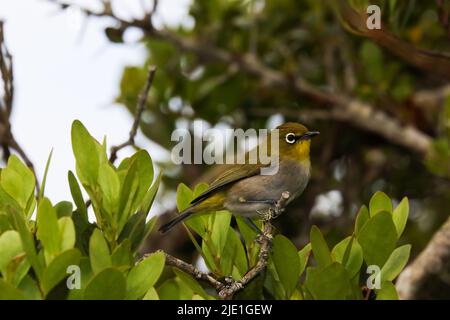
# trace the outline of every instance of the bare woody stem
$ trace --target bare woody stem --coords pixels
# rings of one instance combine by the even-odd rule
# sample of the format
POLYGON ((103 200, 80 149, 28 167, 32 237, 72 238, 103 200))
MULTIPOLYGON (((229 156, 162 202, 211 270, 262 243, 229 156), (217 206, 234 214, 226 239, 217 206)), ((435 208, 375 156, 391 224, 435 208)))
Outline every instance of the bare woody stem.
POLYGON ((148 70, 147 78, 144 86, 139 96, 138 101, 135 112, 133 124, 129 134, 128 140, 116 146, 111 147, 111 152, 109 160, 113 164, 116 160, 118 151, 128 146, 135 146, 135 140, 141 119, 146 106, 149 92, 150 91, 156 69, 156 66, 150 66, 148 70))
POLYGON ((396 285, 397 290, 401 299, 429 299, 437 295, 440 287, 435 284, 443 281, 448 283, 450 276, 450 217, 447 220, 435 234, 426 247, 412 263, 406 268, 403 271, 398 278, 396 285))

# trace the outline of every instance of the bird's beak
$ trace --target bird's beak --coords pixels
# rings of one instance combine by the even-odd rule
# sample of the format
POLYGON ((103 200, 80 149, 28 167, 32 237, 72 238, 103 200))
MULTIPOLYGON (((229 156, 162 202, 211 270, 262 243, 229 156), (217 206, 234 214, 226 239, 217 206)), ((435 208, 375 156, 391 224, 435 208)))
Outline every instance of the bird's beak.
POLYGON ((309 131, 307 132, 300 137, 300 140, 305 140, 310 139, 315 136, 319 135, 321 133, 318 131, 309 131))

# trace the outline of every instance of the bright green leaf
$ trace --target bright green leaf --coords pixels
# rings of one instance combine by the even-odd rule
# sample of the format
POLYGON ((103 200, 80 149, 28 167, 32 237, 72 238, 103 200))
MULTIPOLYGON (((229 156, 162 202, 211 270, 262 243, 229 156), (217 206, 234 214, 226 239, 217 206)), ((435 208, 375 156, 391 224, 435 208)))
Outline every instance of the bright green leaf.
POLYGON ((165 262, 165 256, 163 252, 157 252, 147 257, 132 268, 128 275, 127 280, 127 288, 126 299, 138 299, 142 297, 156 282, 161 274, 164 268, 165 262))
POLYGON ((23 249, 19 233, 17 231, 9 230, 0 235, 0 271, 5 277, 6 268, 11 260, 23 251, 23 249))
POLYGON ((397 231, 398 237, 399 239, 403 232, 407 222, 409 214, 409 202, 407 197, 406 197, 402 199, 402 200, 393 212, 393 221, 395 225, 397 231))
POLYGON ((395 287, 392 283, 393 282, 385 281, 381 283, 381 289, 377 291, 376 296, 376 300, 397 300, 399 299, 398 294, 395 287))
POLYGON ((370 219, 369 211, 366 206, 362 206, 359 211, 356 217, 355 228, 355 234, 358 235, 360 231, 368 220, 370 219))
POLYGON ((336 261, 344 265, 344 267, 348 270, 350 279, 352 278, 359 272, 363 262, 363 253, 362 249, 360 245, 356 239, 352 237, 347 237, 336 245, 332 250, 332 254, 335 258, 336 261))
POLYGON ((403 269, 407 263, 409 258, 410 253, 411 245, 403 245, 403 246, 396 248, 391 254, 386 262, 383 266, 381 270, 381 281, 390 281, 394 280, 403 269))
POLYGON ((89 255, 93 272, 97 273, 106 268, 112 266, 112 263, 110 253, 107 242, 104 238, 102 233, 99 229, 95 229, 90 239, 89 246, 89 255))
POLYGON ((384 264, 395 247, 397 240, 397 232, 390 213, 386 212, 379 212, 374 216, 365 224, 357 238, 357 239, 363 250, 364 259, 368 265, 376 265, 381 268, 384 264))
POLYGON ((305 247, 298 252, 299 259, 300 263, 300 268, 299 275, 302 275, 308 263, 309 258, 311 251, 311 245, 309 242, 305 247))
POLYGON ((35 186, 35 179, 33 173, 27 166, 23 164, 17 156, 11 155, 8 160, 7 167, 2 170, 0 182, 1 187, 19 204, 22 209, 26 208, 30 198, 33 194, 35 186))
POLYGON ((57 218, 56 211, 49 200, 47 198, 43 198, 39 205, 37 213, 37 237, 41 242, 45 251, 46 261, 48 265, 53 258, 60 250, 59 231, 58 222, 57 218))
POLYGON ((76 167, 78 176, 83 185, 87 185, 92 187, 96 185, 97 181, 100 162, 100 158, 98 152, 97 143, 80 121, 76 120, 72 123, 71 138, 73 151, 76 161, 76 167))
POLYGON ((69 275, 67 272, 67 268, 72 265, 78 265, 80 260, 81 254, 78 249, 74 248, 63 252, 55 258, 52 261, 44 271, 43 276, 41 283, 44 290, 44 295, 48 294, 51 290, 55 286, 69 275))
POLYGON ((58 220, 60 249, 61 251, 65 251, 74 247, 76 238, 74 225, 72 219, 69 217, 63 217, 58 220))
POLYGON ((392 213, 393 208, 391 199, 384 193, 380 191, 377 191, 372 197, 369 204, 369 208, 370 216, 372 217, 376 215, 376 214, 380 212, 385 211, 389 213, 392 213))

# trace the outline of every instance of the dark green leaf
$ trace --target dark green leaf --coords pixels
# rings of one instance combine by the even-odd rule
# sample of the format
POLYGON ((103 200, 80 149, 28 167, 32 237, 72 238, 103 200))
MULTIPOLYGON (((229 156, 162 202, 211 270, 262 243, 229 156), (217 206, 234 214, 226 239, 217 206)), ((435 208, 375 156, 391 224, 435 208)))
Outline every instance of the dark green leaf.
POLYGON ((125 298, 126 286, 126 281, 124 275, 118 270, 114 268, 106 268, 94 276, 87 285, 84 294, 84 299, 89 300, 121 300, 125 298))
POLYGON ((316 226, 312 226, 310 234, 310 239, 312 250, 314 254, 314 257, 319 267, 325 267, 331 264, 332 262, 331 254, 328 246, 321 232, 316 226))

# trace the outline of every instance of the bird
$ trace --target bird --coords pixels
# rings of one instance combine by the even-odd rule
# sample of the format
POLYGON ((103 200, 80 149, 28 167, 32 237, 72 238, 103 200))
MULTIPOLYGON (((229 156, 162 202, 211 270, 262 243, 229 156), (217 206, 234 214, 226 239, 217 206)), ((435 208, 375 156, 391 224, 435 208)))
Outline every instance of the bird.
MULTIPOLYGON (((255 226, 251 219, 256 218, 263 220, 269 220, 277 217, 290 202, 302 194, 307 185, 311 175, 310 148, 312 138, 321 133, 317 131, 311 131, 305 126, 299 123, 288 122, 276 127, 278 134, 278 150, 272 150, 270 155, 278 155, 278 170, 274 175, 262 174, 261 169, 268 166, 260 162, 254 163, 232 164, 218 176, 204 192, 191 201, 190 205, 175 218, 159 228, 160 233, 165 233, 182 221, 194 215, 221 210, 227 210, 236 215, 244 216, 251 225, 255 226), (282 208, 278 208, 279 200, 283 197, 287 198, 282 208)), ((270 138, 273 133, 271 130, 268 137, 268 144, 270 147, 270 138)))

